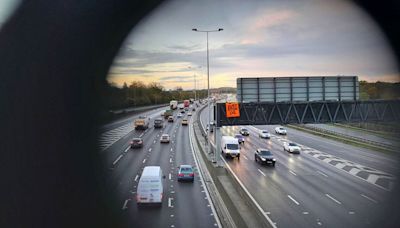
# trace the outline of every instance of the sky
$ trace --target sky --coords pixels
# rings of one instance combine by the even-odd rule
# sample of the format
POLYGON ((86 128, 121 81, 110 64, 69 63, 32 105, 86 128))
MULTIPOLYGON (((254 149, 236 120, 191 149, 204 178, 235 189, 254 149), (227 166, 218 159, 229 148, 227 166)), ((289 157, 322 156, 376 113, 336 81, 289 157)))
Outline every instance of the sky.
POLYGON ((196 88, 206 88, 207 80, 206 33, 193 32, 192 27, 201 30, 213 30, 223 27, 223 31, 209 33, 209 58, 210 88, 227 86, 236 88, 236 77, 247 77, 320 76, 353 75, 360 76, 358 80, 400 82, 399 69, 393 52, 380 28, 365 11, 350 1, 336 0, 298 0, 294 1, 284 0, 251 0, 247 1, 235 0, 173 0, 165 2, 144 18, 132 31, 125 41, 109 72, 108 81, 121 86, 124 82, 141 81, 145 83, 158 82, 166 89, 173 89, 179 86, 185 89, 191 89, 195 86, 194 77, 196 78, 196 88))

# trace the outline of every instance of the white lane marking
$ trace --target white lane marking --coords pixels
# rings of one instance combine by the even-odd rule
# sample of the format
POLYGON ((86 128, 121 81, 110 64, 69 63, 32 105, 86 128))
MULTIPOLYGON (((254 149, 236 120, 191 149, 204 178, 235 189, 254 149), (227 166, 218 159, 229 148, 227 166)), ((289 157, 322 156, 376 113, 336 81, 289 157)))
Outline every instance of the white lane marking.
POLYGON ((363 194, 361 194, 361 196, 375 203, 379 203, 377 201, 363 194))
POLYGON ((338 204, 341 204, 341 202, 337 200, 333 197, 328 194, 325 194, 326 196, 338 204))
POLYGON ((171 148, 170 151, 173 151, 173 148, 171 148))
MULTIPOLYGON (((189 125, 189 139, 190 147, 194 161, 196 165, 198 168, 201 185, 202 187, 205 183, 204 182, 202 171, 200 166, 199 165, 199 159, 196 155, 195 150, 193 145, 194 145, 193 141, 192 141, 194 129, 193 131, 193 124, 189 125)), ((217 214, 213 203, 209 194, 207 187, 204 189, 206 190, 205 193, 207 197, 208 195, 208 202, 211 206, 211 209, 214 214, 215 215, 217 214)), ((222 226, 219 217, 217 216, 214 216, 214 218, 217 224, 217 226, 221 228, 222 226)), ((212 180, 211 178, 211 182, 213 182, 212 180)), ((225 163, 226 165, 226 160, 225 163)))
POLYGON ((318 170, 316 172, 325 177, 327 177, 329 176, 324 173, 318 170))
POLYGON ((244 155, 241 156, 243 157, 247 160, 249 159, 244 155))
POLYGON ((169 180, 171 180, 171 173, 169 173, 169 180))
POLYGON ((296 205, 300 205, 299 204, 292 196, 288 195, 287 195, 289 199, 291 199, 296 205))
POLYGON ((318 221, 317 223, 320 227, 322 224, 322 223, 318 221))
POLYGON ((143 135, 143 133, 139 135, 140 139, 143 135))
POLYGON ((356 213, 353 211, 349 211, 349 215, 350 214, 352 215, 356 213))
POLYGON ((137 174, 134 180, 136 183, 137 181, 139 176, 137 174))
POLYGON ((123 205, 122 210, 128 209, 127 208, 127 203, 132 199, 126 199, 123 205))
POLYGON ((130 149, 130 145, 128 148, 126 148, 124 152, 126 152, 130 149))
POLYGON ((142 163, 145 163, 146 161, 146 159, 144 159, 142 163))
POLYGON ((123 156, 121 153, 118 158, 113 162, 113 166, 114 165, 119 162, 119 161, 123 156))
POLYGON ((152 148, 148 148, 150 149, 147 151, 151 152, 152 150, 152 148))
POLYGON ((156 141, 156 140, 154 140, 153 142, 155 145, 156 141))
POLYGON ((173 207, 172 204, 172 199, 174 198, 168 198, 168 207, 172 208, 173 207))
POLYGON ((262 171, 259 169, 257 170, 264 176, 266 176, 266 174, 262 171))
POLYGON ((288 171, 295 176, 297 176, 297 174, 291 170, 288 171))
POLYGON ((307 211, 301 213, 305 214, 303 215, 309 214, 309 212, 305 212, 307 211))
POLYGON ((172 158, 171 157, 169 161, 170 161, 171 164, 172 162, 172 158))

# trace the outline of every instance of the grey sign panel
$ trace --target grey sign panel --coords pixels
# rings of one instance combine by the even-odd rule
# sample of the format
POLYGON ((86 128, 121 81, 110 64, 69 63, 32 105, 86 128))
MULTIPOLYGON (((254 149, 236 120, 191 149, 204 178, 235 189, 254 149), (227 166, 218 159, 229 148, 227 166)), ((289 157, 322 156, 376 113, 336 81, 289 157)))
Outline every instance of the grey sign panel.
POLYGON ((321 101, 354 101, 359 99, 359 82, 357 76, 327 76, 323 77, 270 77, 248 78, 237 78, 237 100, 240 102, 272 102, 321 101))

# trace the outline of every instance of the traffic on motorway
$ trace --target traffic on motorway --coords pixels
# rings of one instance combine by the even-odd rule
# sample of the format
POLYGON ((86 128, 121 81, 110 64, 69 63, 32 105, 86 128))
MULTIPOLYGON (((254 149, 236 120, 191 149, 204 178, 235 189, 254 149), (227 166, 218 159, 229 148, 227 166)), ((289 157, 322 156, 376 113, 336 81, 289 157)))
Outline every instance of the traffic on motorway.
POLYGON ((149 111, 123 121, 102 134, 102 140, 107 137, 111 139, 119 137, 101 152, 105 158, 105 163, 110 172, 109 178, 108 191, 116 196, 119 202, 115 206, 120 212, 126 226, 132 227, 219 227, 220 222, 216 216, 215 210, 209 196, 196 161, 189 136, 189 125, 191 121, 191 117, 199 105, 197 102, 184 102, 182 106, 178 106, 178 102, 172 101, 170 106, 156 111, 149 111), (130 131, 123 136, 115 130, 125 125, 130 125, 130 131))
MULTIPOLYGON (((224 164, 242 184, 260 207, 263 213, 269 217, 277 227, 373 227, 384 219, 383 210, 390 205, 390 193, 397 179, 393 174, 398 172, 398 166, 397 161, 384 154, 334 141, 283 126, 265 125, 261 126, 224 126, 219 129, 221 133, 221 152, 215 151, 216 156, 220 156, 224 164), (229 156, 229 147, 225 147, 227 140, 238 147, 233 156, 229 156)), ((203 127, 206 131, 215 124, 208 122, 207 111, 202 111, 200 117, 203 127)), ((212 146, 215 150, 215 126, 210 137, 212 146)))

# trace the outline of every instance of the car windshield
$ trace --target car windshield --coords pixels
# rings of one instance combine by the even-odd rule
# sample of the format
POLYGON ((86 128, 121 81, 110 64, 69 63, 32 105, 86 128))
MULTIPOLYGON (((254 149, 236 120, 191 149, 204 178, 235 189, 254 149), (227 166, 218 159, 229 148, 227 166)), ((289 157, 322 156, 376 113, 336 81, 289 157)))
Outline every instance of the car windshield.
POLYGON ((243 128, 242 131, 249 131, 247 129, 243 128))
POLYGON ((285 129, 281 127, 282 128, 278 128, 281 130, 285 130, 285 129))
POLYGON ((136 142, 140 142, 142 140, 140 139, 134 139, 131 141, 136 142))
POLYGON ((180 170, 181 172, 186 173, 192 173, 193 172, 192 168, 188 167, 182 167, 180 170))
POLYGON ((239 134, 235 135, 235 138, 243 138, 243 136, 239 134))
POLYGON ((268 133, 268 131, 264 130, 263 129, 262 133, 268 133))
POLYGON ((260 153, 260 154, 266 156, 271 155, 273 154, 269 151, 265 150, 261 150, 260 153))
POLYGON ((289 143, 289 146, 297 146, 297 144, 293 143, 289 143))
POLYGON ((239 148, 238 144, 227 144, 227 149, 234 150, 240 149, 239 148))

